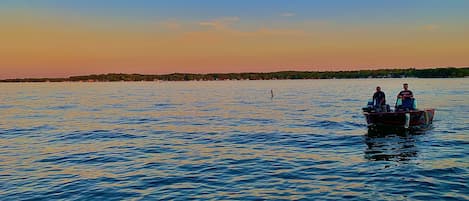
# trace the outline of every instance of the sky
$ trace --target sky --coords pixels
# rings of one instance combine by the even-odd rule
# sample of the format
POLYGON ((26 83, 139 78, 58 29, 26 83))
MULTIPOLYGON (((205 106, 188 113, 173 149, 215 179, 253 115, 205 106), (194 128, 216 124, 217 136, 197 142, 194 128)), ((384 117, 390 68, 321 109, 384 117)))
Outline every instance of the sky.
POLYGON ((469 65, 469 0, 321 0, 173 0, 169 1, 137 0, 119 0, 107 1, 85 0, 1 0, 0 5, 0 78, 53 77, 108 73, 139 73, 143 74, 192 73, 265 72, 289 70, 312 71, 397 68, 461 67, 469 65))

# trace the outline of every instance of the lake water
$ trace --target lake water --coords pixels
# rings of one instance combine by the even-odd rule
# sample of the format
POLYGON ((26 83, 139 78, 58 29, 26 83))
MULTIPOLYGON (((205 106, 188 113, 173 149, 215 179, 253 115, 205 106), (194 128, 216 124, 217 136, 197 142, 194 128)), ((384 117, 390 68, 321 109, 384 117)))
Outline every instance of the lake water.
POLYGON ((0 200, 186 200, 190 199, 233 200, 336 200, 340 199, 371 200, 469 200, 469 79, 372 79, 350 80, 288 80, 254 81, 85 83, 0 83, 0 200), (436 108, 434 128, 424 133, 394 134, 383 136, 369 136, 361 109, 371 97, 376 85, 380 85, 392 106, 403 82, 408 82, 421 108, 436 108), (275 93, 271 99, 270 89, 275 93))

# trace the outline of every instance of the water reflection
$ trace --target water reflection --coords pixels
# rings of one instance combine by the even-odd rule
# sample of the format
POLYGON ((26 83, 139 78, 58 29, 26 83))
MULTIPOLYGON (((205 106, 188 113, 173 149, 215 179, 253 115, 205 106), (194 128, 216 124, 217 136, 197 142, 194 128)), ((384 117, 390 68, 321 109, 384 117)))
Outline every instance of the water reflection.
MULTIPOLYGON (((392 131, 364 133, 365 121, 359 109, 370 94, 354 92, 369 90, 378 80, 342 80, 265 81, 133 83, 60 83, 0 84, 2 91, 0 98, 0 200, 95 200, 101 198, 108 200, 182 200, 193 199, 216 200, 356 200, 422 199, 426 195, 438 200, 464 197, 467 193, 467 141, 466 105, 464 101, 451 102, 447 100, 467 100, 459 94, 446 94, 448 88, 454 90, 454 80, 413 80, 413 85, 429 97, 418 96, 428 105, 440 108, 435 124, 436 129, 423 135, 392 131), (274 99, 267 93, 274 88, 274 99), (434 93, 444 93, 443 96, 432 97, 434 93), (365 151, 363 140, 367 145, 365 151)), ((395 86, 396 79, 379 80, 382 88, 395 86)), ((468 85, 466 78, 458 92, 465 92, 468 85)))
POLYGON ((419 133, 404 131, 379 131, 369 130, 365 137, 365 142, 367 146, 364 157, 369 160, 376 161, 408 161, 414 159, 418 156, 418 148, 416 145, 416 137, 419 133))

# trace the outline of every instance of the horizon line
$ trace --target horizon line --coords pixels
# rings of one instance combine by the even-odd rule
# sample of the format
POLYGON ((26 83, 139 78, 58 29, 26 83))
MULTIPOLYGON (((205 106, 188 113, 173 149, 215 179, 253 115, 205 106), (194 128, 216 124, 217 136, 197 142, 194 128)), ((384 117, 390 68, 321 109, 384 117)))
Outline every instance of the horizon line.
POLYGON ((299 70, 292 70, 270 71, 256 71, 234 72, 216 72, 202 73, 180 72, 164 73, 160 74, 134 73, 112 72, 104 73, 95 73, 75 75, 66 76, 58 77, 28 77, 6 78, 0 78, 0 81, 16 80, 37 79, 68 79, 76 77, 90 76, 97 75, 132 75, 155 76, 163 76, 180 74, 183 75, 209 75, 216 74, 220 75, 233 74, 258 74, 281 73, 286 72, 323 73, 332 73, 348 72, 371 71, 375 71, 398 70, 418 70, 441 69, 448 69, 455 68, 453 69, 464 68, 469 68, 469 64, 468 66, 452 66, 436 67, 418 68, 414 67, 394 68, 367 69, 343 70, 313 70, 309 71, 299 70))

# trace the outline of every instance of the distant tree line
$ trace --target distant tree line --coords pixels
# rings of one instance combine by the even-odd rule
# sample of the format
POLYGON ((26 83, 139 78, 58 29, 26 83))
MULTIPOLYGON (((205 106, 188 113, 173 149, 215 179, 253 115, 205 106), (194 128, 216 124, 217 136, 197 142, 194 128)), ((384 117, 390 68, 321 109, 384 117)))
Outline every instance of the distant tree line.
POLYGON ((454 78, 469 77, 469 67, 461 68, 451 68, 417 69, 412 68, 406 69, 392 69, 370 70, 344 71, 324 71, 320 72, 310 71, 288 71, 261 73, 221 73, 201 74, 177 73, 162 75, 125 74, 118 74, 114 73, 94 75, 74 76, 67 78, 36 78, 10 79, 0 80, 0 82, 105 82, 128 81, 187 81, 196 80, 200 81, 207 80, 264 80, 287 79, 341 79, 364 78, 399 78, 404 77, 427 78, 454 78))

